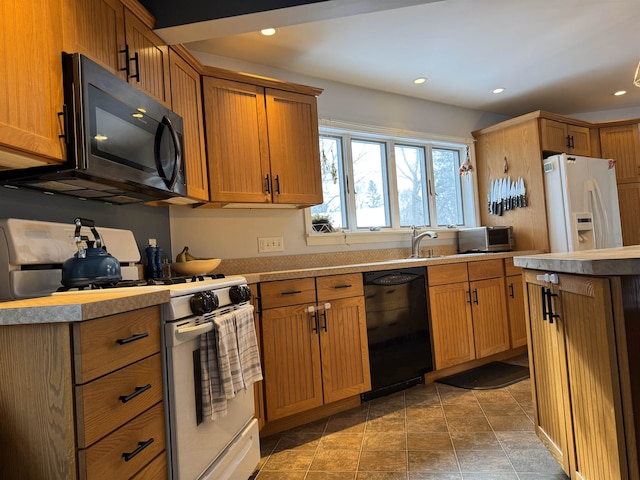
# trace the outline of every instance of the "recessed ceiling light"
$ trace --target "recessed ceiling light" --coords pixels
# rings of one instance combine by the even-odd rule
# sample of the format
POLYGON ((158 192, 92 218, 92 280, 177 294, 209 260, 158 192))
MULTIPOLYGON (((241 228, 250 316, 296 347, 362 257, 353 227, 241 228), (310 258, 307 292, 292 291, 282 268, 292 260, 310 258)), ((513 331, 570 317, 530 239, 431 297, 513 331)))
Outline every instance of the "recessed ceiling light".
POLYGON ((274 28, 266 28, 261 30, 261 34, 265 36, 271 36, 275 34, 276 33, 276 29, 274 28))
POLYGON ((418 77, 420 78, 416 78, 413 82, 417 85, 425 83, 427 80, 427 78, 423 77, 418 77))
POLYGON ((621 91, 617 91, 612 94, 615 96, 619 96, 623 95, 627 93, 625 90, 619 90, 621 91))
POLYGON ((493 90, 492 91, 493 94, 497 94, 502 93, 505 91, 505 88, 501 87, 493 90))

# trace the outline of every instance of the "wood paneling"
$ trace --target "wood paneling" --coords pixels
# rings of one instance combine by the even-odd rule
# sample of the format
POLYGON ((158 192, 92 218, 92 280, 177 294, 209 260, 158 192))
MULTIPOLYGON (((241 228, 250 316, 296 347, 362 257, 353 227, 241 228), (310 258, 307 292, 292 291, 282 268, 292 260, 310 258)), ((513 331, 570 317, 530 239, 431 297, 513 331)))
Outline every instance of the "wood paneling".
POLYGON ((618 184, 618 193, 622 234, 623 240, 623 245, 636 245, 640 244, 640 216, 638 213, 638 206, 640 206, 640 182, 636 183, 628 183, 618 184))
POLYGON ((634 124, 608 127, 603 127, 599 129, 600 135, 601 149, 603 158, 612 159, 616 159, 616 177, 618 184, 625 183, 632 183, 640 181, 640 135, 638 124, 634 124))
POLYGON ((364 297, 359 296, 331 301, 331 308, 326 310, 321 317, 320 340, 321 350, 324 402, 328 403, 344 399, 371 389, 364 297))
POLYGON ((149 464, 142 470, 132 477, 132 480, 166 480, 167 476, 167 462, 166 453, 164 452, 159 455, 149 464))
POLYGON ((473 329, 475 349, 475 358, 481 358, 510 349, 509 328, 505 300, 505 288, 504 277, 476 281, 470 283, 470 288, 472 300, 472 307, 473 329))
POLYGON ((267 192, 266 176, 270 176, 269 157, 269 149, 266 126, 266 113, 264 101, 264 88, 256 86, 209 77, 203 77, 203 87, 210 196, 211 201, 230 202, 267 203, 271 202, 271 194, 267 192))
POLYGON ((183 142, 184 146, 183 159, 185 166, 187 193, 190 198, 207 202, 209 198, 208 175, 205 148, 205 136, 203 118, 201 83, 199 72, 172 50, 170 52, 171 100, 172 110, 183 118, 183 142))
POLYGON ((332 300, 357 296, 364 296, 362 273, 352 273, 354 274, 335 275, 331 276, 317 277, 316 282, 318 303, 328 300, 332 300))
POLYGON ((287 280, 268 282, 264 282, 260 284, 260 289, 262 308, 266 309, 284 306, 302 304, 315 304, 316 300, 316 295, 315 282, 314 278, 305 278, 303 279, 287 280))
POLYGON ((65 159, 64 144, 59 135, 63 134, 62 118, 57 117, 63 106, 61 53, 63 42, 60 0, 26 2, 19 0, 3 0, 0 4, 0 94, 2 101, 0 108, 0 147, 7 147, 10 153, 32 154, 42 156, 41 161, 59 163, 65 159))
POLYGON ((313 317, 305 311, 305 305, 262 310, 262 330, 264 365, 264 374, 267 420, 270 421, 323 405, 322 381, 320 369, 320 352, 317 334, 313 330, 316 325, 313 317))
POLYGON ((431 328, 435 366, 437 370, 475 359, 474 335, 469 298, 468 282, 444 285, 428 286, 431 316, 431 328))
POLYGON ((160 310, 159 306, 155 306, 130 312, 106 317, 89 322, 81 322, 73 324, 74 338, 74 356, 76 383, 82 384, 155 353, 160 350, 160 310), (125 340, 141 334, 147 334, 145 338, 125 343, 118 343, 117 340, 125 340))
POLYGON ((273 202, 277 203, 314 205, 323 203, 322 178, 321 180, 318 134, 318 118, 316 97, 272 89, 266 89, 266 109, 267 113, 269 150, 271 169, 274 184, 273 202))

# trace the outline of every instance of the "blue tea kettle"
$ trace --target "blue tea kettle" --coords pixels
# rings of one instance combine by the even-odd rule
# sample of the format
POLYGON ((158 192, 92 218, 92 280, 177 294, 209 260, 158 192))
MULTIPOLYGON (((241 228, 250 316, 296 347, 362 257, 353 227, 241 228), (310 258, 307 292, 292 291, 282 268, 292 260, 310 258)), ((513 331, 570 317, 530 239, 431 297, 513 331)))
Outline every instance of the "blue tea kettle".
POLYGON ((65 287, 74 288, 80 288, 95 285, 105 285, 114 284, 122 280, 120 264, 118 260, 108 253, 96 228, 93 220, 81 218, 75 218, 75 242, 78 250, 73 257, 66 260, 62 267, 62 283, 65 287), (89 227, 95 238, 95 241, 86 241, 86 245, 81 233, 81 226, 89 227))

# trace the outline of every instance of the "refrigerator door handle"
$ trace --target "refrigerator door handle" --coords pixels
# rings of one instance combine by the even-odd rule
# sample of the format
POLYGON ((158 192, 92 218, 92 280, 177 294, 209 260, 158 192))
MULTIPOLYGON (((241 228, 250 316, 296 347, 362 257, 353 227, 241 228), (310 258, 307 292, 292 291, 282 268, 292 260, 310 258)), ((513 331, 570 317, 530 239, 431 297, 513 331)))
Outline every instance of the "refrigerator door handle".
POLYGON ((600 245, 596 244, 596 248, 605 248, 609 246, 609 235, 608 228, 609 222, 606 208, 603 200, 601 191, 597 181, 593 178, 593 191, 592 193, 594 198, 595 208, 598 212, 597 214, 600 243, 600 245))

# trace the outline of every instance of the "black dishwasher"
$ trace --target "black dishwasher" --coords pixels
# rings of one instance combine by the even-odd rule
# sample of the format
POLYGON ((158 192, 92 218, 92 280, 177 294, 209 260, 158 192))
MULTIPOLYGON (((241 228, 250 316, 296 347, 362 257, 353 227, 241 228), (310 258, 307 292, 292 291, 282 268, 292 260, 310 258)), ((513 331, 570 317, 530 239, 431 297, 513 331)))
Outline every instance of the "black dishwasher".
POLYGON ((420 267, 397 269, 364 273, 364 283, 365 305, 371 374, 372 390, 360 395, 363 402, 422 383, 425 373, 433 370, 425 281, 425 269, 420 267))

